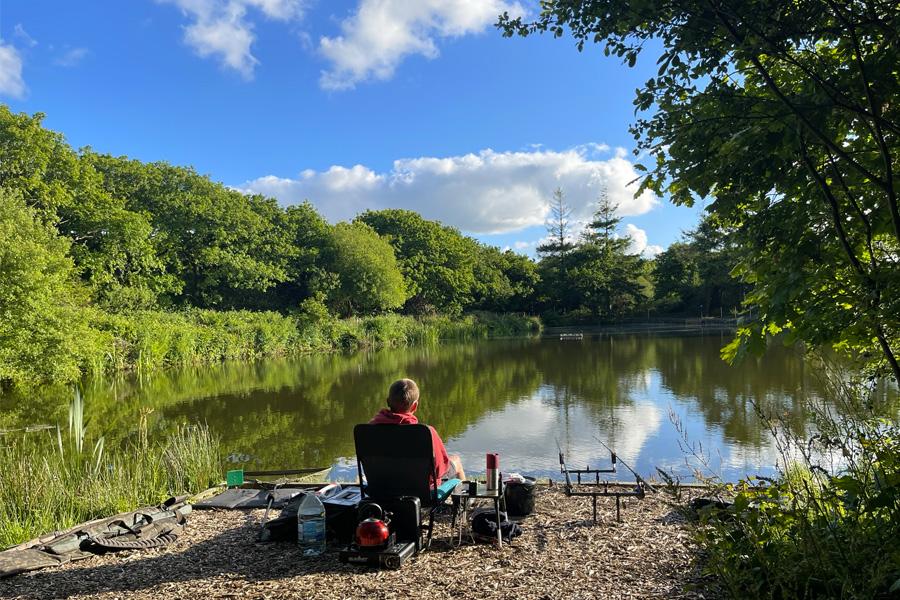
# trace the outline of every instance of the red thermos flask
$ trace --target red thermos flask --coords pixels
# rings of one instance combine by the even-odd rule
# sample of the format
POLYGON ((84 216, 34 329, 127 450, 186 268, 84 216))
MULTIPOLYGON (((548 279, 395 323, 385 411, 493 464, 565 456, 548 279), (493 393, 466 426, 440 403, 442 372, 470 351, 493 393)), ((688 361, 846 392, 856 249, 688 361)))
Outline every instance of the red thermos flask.
POLYGON ((488 492, 496 492, 499 487, 499 454, 495 453, 488 453, 486 456, 486 488, 488 492))

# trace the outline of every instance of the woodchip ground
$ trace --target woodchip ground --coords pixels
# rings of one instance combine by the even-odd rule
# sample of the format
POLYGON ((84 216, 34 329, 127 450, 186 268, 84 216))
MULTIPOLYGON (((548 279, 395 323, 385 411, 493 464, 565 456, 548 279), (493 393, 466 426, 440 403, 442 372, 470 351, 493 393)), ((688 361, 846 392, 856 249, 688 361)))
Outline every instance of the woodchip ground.
POLYGON ((598 525, 593 524, 588 500, 565 497, 559 488, 538 487, 535 514, 523 521, 523 534, 501 550, 491 545, 468 543, 458 548, 450 546, 449 518, 440 521, 432 548, 404 565, 399 571, 374 571, 341 564, 333 552, 317 558, 304 558, 292 543, 258 544, 255 538, 263 511, 194 511, 185 532, 173 545, 160 549, 114 553, 0 581, 0 598, 93 598, 109 600, 117 598, 303 598, 337 600, 355 598, 378 599, 452 599, 709 598, 715 597, 699 574, 695 559, 697 551, 682 516, 660 494, 624 503, 622 524, 615 521, 615 502, 601 499, 598 525))

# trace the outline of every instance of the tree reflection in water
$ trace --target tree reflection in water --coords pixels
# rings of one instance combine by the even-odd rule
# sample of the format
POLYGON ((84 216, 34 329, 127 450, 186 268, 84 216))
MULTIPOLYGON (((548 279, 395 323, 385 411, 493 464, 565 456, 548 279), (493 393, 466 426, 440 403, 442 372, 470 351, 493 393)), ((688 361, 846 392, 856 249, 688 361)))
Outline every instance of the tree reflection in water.
MULTIPOLYGON (((556 472, 556 440, 573 460, 597 463, 607 461, 593 437, 598 435, 646 473, 657 465, 675 466, 683 461, 676 430, 667 418, 670 410, 680 416, 689 434, 723 457, 723 475, 734 476, 750 471, 772 472, 771 443, 750 402, 785 415, 791 427, 803 432, 807 420, 795 400, 818 391, 818 382, 797 351, 773 347, 766 357, 729 367, 718 355, 729 334, 709 334, 704 336, 600 335, 563 343, 557 339, 505 340, 399 349, 349 355, 330 355, 176 370, 145 376, 88 381, 83 385, 91 436, 106 435, 108 443, 135 435, 140 409, 151 408, 152 435, 168 431, 185 422, 206 422, 222 437, 225 453, 251 467, 272 469, 333 464, 353 455, 352 426, 368 420, 382 405, 387 385, 401 376, 417 380, 423 392, 419 418, 437 427, 453 451, 459 452, 477 473, 486 450, 501 452, 504 469, 550 475, 556 472)), ((69 391, 45 390, 39 403, 30 396, 0 398, 4 421, 0 423, 64 422, 69 391)))

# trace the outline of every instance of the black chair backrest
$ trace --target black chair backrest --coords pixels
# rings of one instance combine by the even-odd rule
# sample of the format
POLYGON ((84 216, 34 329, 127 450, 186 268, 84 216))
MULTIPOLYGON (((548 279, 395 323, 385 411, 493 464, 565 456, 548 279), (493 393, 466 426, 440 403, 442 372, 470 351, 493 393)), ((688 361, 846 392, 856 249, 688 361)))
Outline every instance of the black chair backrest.
POLYGON ((427 425, 359 424, 354 427, 354 437, 361 485, 363 473, 366 479, 365 496, 377 501, 383 501, 402 496, 414 496, 419 498, 423 507, 433 504, 437 485, 431 431, 427 425))

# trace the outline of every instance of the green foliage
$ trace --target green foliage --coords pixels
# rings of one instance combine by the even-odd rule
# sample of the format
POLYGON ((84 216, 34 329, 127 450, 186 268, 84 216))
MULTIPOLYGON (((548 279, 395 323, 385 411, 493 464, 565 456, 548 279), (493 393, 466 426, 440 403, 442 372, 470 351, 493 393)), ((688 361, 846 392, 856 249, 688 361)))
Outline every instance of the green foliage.
POLYGON ((689 243, 677 242, 655 257, 654 266, 656 278, 655 299, 664 306, 671 306, 679 308, 689 307, 693 308, 694 303, 687 300, 694 295, 694 291, 701 283, 697 261, 698 257, 689 243))
POLYGON ((83 373, 133 368, 154 369, 167 366, 406 342, 401 340, 464 336, 484 326, 479 317, 458 320, 458 325, 392 320, 369 324, 373 330, 363 331, 357 321, 334 321, 333 316, 375 315, 400 308, 412 314, 459 316, 472 311, 581 314, 585 320, 616 319, 641 306, 651 286, 641 259, 624 254, 625 241, 614 237, 614 207, 607 206, 606 220, 574 250, 567 238, 568 212, 561 190, 555 195, 565 250, 548 254, 541 262, 490 246, 410 211, 390 210, 363 213, 353 224, 329 225, 309 202, 283 209, 271 198, 244 194, 185 167, 139 161, 71 148, 61 135, 42 127, 43 115, 16 114, 0 106, 0 187, 3 191, 0 298, 0 386, 72 381, 83 373))
POLYGON ((501 251, 495 247, 478 244, 475 250, 476 257, 474 267, 475 284, 473 290, 474 300, 471 308, 497 312, 510 312, 533 313, 535 309, 533 298, 539 281, 538 268, 534 261, 527 257, 509 250, 501 251))
POLYGON ((36 209, 51 222, 55 218, 57 209, 70 206, 74 200, 73 181, 78 171, 77 157, 60 134, 44 129, 41 124, 44 116, 41 112, 31 117, 23 113, 14 114, 5 106, 0 106, 0 188, 18 191, 25 202, 36 209))
POLYGON ((684 242, 676 242, 656 257, 654 267, 656 284, 654 297, 662 309, 696 314, 700 312, 717 316, 737 313, 741 308, 743 296, 749 288, 731 275, 740 261, 740 251, 735 233, 718 225, 715 216, 707 215, 696 229, 687 233, 684 242))
MULTIPOLYGON (((502 15, 499 25, 507 36, 548 32, 558 38, 570 30, 580 50, 594 43, 633 66, 641 53, 658 51, 658 72, 637 93, 635 105, 641 116, 631 131, 653 161, 641 186, 689 207, 698 198, 708 198, 716 223, 734 231, 740 258, 734 271, 752 288, 746 302, 759 308, 760 319, 743 327, 725 353, 730 359, 766 349, 767 338, 780 333, 788 341, 801 340, 814 347, 830 345, 861 357, 874 367, 885 367, 900 381, 896 351, 900 333, 900 211, 896 173, 900 170, 900 70, 900 47, 896 43, 900 4, 756 0, 637 2, 614 0, 547 0, 534 23, 502 15)), ((758 489, 745 482, 737 487, 733 508, 723 514, 705 515, 699 532, 711 567, 734 597, 789 598, 883 598, 900 590, 900 450, 896 420, 875 420, 873 406, 854 390, 836 390, 831 400, 847 399, 858 411, 820 412, 816 433, 809 438, 772 425, 787 459, 800 460, 803 466, 758 489)), ((680 247, 662 261, 660 299, 682 295, 702 266, 680 247)), ((717 241, 701 226, 699 242, 717 241)), ((719 248, 718 257, 728 257, 728 247, 719 248)))
POLYGON ((458 314, 471 302, 475 283, 474 266, 475 262, 474 245, 457 230, 423 218, 415 212, 397 209, 366 211, 356 219, 370 226, 379 234, 387 238, 393 247, 408 287, 409 297, 406 309, 419 314, 426 313, 430 310, 454 314, 458 314))
POLYGON ((641 257, 626 253, 627 240, 615 240, 624 243, 608 249, 592 243, 582 245, 573 252, 572 265, 568 272, 580 306, 590 311, 597 318, 612 319, 630 313, 644 301, 643 289, 640 282, 643 270, 641 257))
MULTIPOLYGON (((538 300, 553 321, 584 322, 610 321, 630 314, 646 302, 649 283, 646 278, 643 258, 628 252, 630 241, 628 237, 617 237, 615 231, 621 219, 615 216, 617 207, 609 202, 604 192, 600 197, 594 217, 576 244, 567 242, 565 232, 567 225, 562 225, 556 216, 551 218, 547 229, 557 229, 557 234, 564 234, 549 246, 538 249, 546 255, 539 264, 541 285, 538 300), (560 247, 560 240, 566 243, 560 247)), ((560 192, 556 201, 562 201, 560 192)))
MULTIPOLYGON (((66 321, 62 341, 52 339, 43 346, 31 346, 20 338, 29 330, 0 327, 0 355, 3 359, 0 383, 34 386, 40 383, 66 383, 76 380, 85 372, 103 373, 135 369, 143 373, 174 366, 209 364, 229 360, 250 360, 308 353, 378 348, 435 342, 439 340, 485 338, 491 336, 527 335, 540 332, 540 321, 533 317, 482 313, 456 318, 439 316, 417 317, 390 314, 338 320, 330 316, 318 296, 302 302, 302 311, 293 317, 270 311, 219 311, 194 309, 180 312, 142 311, 110 313, 92 309, 74 314, 79 319, 89 318, 89 324, 81 323, 81 330, 67 329, 78 325, 77 321, 66 321), (68 334, 81 331, 80 337, 68 334)), ((42 328, 51 326, 46 311, 35 321, 42 328)), ((32 343, 51 333, 42 329, 28 339, 32 343)))
POLYGON ((85 521, 131 510, 141 505, 156 504, 173 495, 198 492, 221 480, 223 470, 218 440, 205 425, 183 426, 160 442, 148 442, 144 417, 136 439, 123 442, 120 446, 105 444, 102 437, 92 439, 80 416, 82 408, 79 396, 70 406, 70 424, 67 433, 60 430, 4 434, 0 441, 0 548, 20 543, 51 531, 64 529, 85 521))
POLYGON ((80 156, 68 146, 62 136, 41 127, 43 115, 39 113, 33 116, 11 113, 7 107, 0 108, 0 186, 20 194, 27 204, 35 209, 42 221, 58 225, 60 234, 72 240, 70 252, 79 268, 79 272, 100 301, 108 306, 121 306, 134 308, 155 306, 158 294, 178 289, 178 281, 170 274, 165 273, 164 265, 156 253, 150 222, 142 209, 131 210, 122 198, 111 196, 104 188, 104 178, 94 167, 90 151, 80 156))
POLYGON ((326 268, 337 276, 337 283, 329 295, 329 302, 336 312, 343 315, 368 314, 397 308, 403 305, 407 297, 404 280, 390 244, 365 223, 338 223, 331 232, 331 241, 325 257, 326 268))
POLYGON ((733 496, 733 504, 726 510, 702 510, 697 531, 698 539, 706 551, 705 568, 716 575, 734 597, 755 598, 860 598, 886 597, 900 579, 900 451, 900 430, 895 422, 870 418, 843 422, 835 421, 821 434, 814 437, 807 446, 842 456, 848 464, 837 475, 829 476, 808 453, 777 479, 769 481, 743 481, 734 486, 724 486, 723 491, 733 496))
POLYGON ((544 256, 561 258, 570 252, 575 247, 571 240, 571 218, 572 208, 565 202, 564 191, 558 187, 554 192, 550 205, 551 213, 546 225, 549 240, 537 247, 538 253, 544 256))
POLYGON ((79 375, 81 364, 95 347, 96 338, 87 326, 83 305, 86 298, 76 278, 73 262, 68 256, 69 242, 57 235, 54 228, 42 223, 35 210, 27 207, 19 195, 0 189, 0 381, 20 384, 73 379, 79 375))
POLYGON ((297 351, 299 337, 295 319, 273 312, 251 311, 218 311, 194 309, 184 312, 141 311, 113 314, 97 312, 91 324, 111 340, 109 348, 104 349, 106 370, 120 370, 132 368, 151 370, 174 365, 209 363, 233 359, 251 359, 283 355, 297 351))
POLYGON ((747 350, 764 346, 767 331, 788 329, 793 337, 817 345, 828 344, 873 358, 880 355, 897 380, 900 368, 895 352, 900 330, 900 202, 896 173, 900 171, 900 70, 900 47, 895 43, 900 7, 897 3, 842 3, 802 0, 787 3, 776 0, 685 0, 667 3, 612 0, 548 0, 533 24, 503 15, 499 24, 506 36, 548 32, 559 38, 568 29, 581 49, 592 43, 634 65, 641 52, 657 52, 658 73, 637 91, 635 104, 640 116, 632 131, 652 160, 642 186, 681 204, 692 205, 696 198, 711 198, 708 210, 737 232, 742 259, 735 272, 754 288, 746 300, 760 309, 760 320, 747 326, 738 340, 747 350))
POLYGON ((157 163, 146 164, 139 161, 94 154, 88 151, 83 155, 102 176, 104 189, 113 196, 126 199, 126 208, 147 213, 155 234, 156 253, 163 259, 166 272, 180 279, 180 289, 173 291, 167 302, 177 301, 199 307, 222 308, 251 307, 253 299, 289 279, 289 262, 296 253, 288 234, 293 233, 285 223, 289 219, 273 199, 240 193, 197 173, 192 169, 157 163))
POLYGON ((287 261, 287 279, 275 288, 274 292, 265 294, 266 302, 262 302, 260 306, 271 309, 282 309, 290 310, 309 299, 324 297, 334 284, 334 276, 324 268, 322 253, 327 249, 331 236, 331 227, 308 201, 299 205, 287 207, 285 211, 284 225, 286 229, 286 239, 291 249, 287 261))

